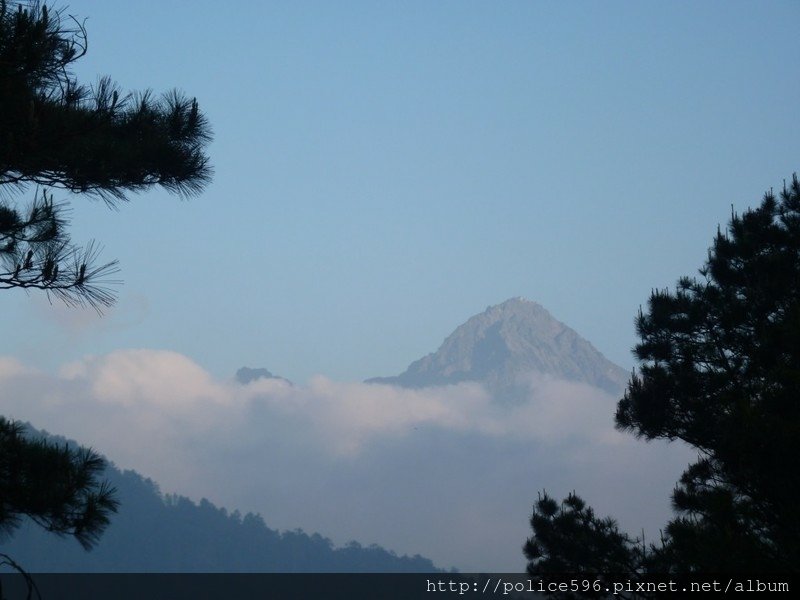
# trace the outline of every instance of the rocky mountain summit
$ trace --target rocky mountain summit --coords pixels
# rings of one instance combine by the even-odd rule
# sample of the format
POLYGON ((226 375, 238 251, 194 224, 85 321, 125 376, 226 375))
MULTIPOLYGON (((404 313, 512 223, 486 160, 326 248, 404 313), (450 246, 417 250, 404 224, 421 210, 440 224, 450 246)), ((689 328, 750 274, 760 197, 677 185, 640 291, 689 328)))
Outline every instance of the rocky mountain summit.
POLYGON ((417 388, 473 381, 484 383, 498 401, 517 402, 523 400, 528 389, 526 381, 531 375, 544 375, 566 380, 585 383, 615 394, 622 394, 629 376, 625 370, 608 360, 586 340, 570 328, 557 320, 541 305, 523 298, 514 298, 497 305, 488 307, 484 312, 473 316, 446 338, 438 350, 411 364, 406 371, 397 376, 373 378, 366 382, 417 388))
POLYGON ((243 367, 238 369, 235 375, 235 379, 237 383, 244 385, 259 379, 277 379, 285 382, 291 384, 289 380, 273 374, 268 370, 264 368, 255 368, 243 367))

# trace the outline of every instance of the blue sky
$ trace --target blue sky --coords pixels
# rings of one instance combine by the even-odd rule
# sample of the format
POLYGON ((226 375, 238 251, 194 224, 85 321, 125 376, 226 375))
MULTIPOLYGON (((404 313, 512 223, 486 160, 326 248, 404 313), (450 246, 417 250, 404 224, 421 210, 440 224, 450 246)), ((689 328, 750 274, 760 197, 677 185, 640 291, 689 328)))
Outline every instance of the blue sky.
POLYGON ((146 348, 181 352, 218 377, 229 377, 241 365, 262 366, 300 383, 319 373, 343 382, 399 373, 412 361, 436 349, 446 335, 473 314, 515 295, 537 301, 623 367, 632 367, 633 318, 652 288, 669 286, 701 265, 718 223, 725 224, 732 206, 741 211, 798 169, 800 82, 796 75, 800 46, 796 33, 800 4, 793 2, 581 2, 259 2, 227 6, 207 1, 142 3, 74 1, 67 12, 88 18, 89 52, 76 71, 85 82, 108 74, 126 89, 165 91, 175 87, 197 97, 216 134, 209 150, 215 169, 214 182, 203 195, 185 202, 157 190, 134 197, 117 212, 79 197, 72 198, 73 238, 77 243, 96 238, 123 268, 119 305, 102 318, 48 305, 43 297, 16 291, 0 295, 0 307, 10 319, 0 343, 0 352, 41 368, 118 349, 146 348))

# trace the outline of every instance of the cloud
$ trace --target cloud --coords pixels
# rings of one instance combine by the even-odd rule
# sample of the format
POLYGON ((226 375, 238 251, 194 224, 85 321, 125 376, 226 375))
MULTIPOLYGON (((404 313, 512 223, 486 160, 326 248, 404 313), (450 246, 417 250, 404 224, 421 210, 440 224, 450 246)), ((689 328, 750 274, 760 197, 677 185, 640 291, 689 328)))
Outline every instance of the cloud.
POLYGON ((101 357, 91 357, 65 365, 60 371, 60 378, 84 385, 89 389, 92 397, 99 402, 134 408, 154 407, 158 410, 172 412, 198 409, 208 404, 224 404, 229 401, 229 394, 222 386, 215 384, 209 375, 193 361, 176 352, 144 350, 127 350, 114 352, 101 357))
POLYGON ((26 373, 28 370, 21 362, 13 358, 0 356, 0 381, 16 377, 26 373))
POLYGON ((0 357, 0 412, 99 449, 121 467, 135 469, 159 482, 164 490, 208 498, 227 507, 260 512, 271 526, 318 531, 341 543, 353 538, 367 544, 376 542, 402 553, 422 553, 442 565, 471 570, 519 570, 524 563, 519 549, 529 533, 527 519, 537 492, 544 488, 559 497, 576 488, 600 513, 611 512, 633 531, 661 526, 668 510, 668 494, 690 455, 684 450, 639 442, 612 429, 615 398, 589 386, 542 377, 532 378, 530 402, 512 407, 495 404, 481 385, 470 383, 413 390, 383 385, 333 381, 318 375, 305 386, 293 386, 278 379, 261 379, 245 385, 215 379, 188 357, 169 351, 137 349, 90 357, 62 366, 55 375, 34 370, 15 360, 0 357))

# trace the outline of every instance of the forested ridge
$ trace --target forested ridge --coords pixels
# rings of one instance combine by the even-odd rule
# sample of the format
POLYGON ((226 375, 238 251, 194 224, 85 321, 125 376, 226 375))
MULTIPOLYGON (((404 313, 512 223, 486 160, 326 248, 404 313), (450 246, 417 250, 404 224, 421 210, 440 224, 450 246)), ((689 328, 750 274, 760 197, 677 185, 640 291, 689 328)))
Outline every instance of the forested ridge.
MULTIPOLYGON (((115 489, 122 505, 96 547, 90 551, 84 551, 73 537, 60 537, 27 523, 2 543, 3 551, 13 556, 31 572, 428 572, 437 570, 430 560, 420 556, 400 556, 374 544, 365 547, 354 541, 337 548, 331 540, 317 533, 309 534, 300 529, 281 531, 270 528, 260 515, 227 510, 203 499, 198 503, 184 496, 162 493, 157 483, 131 470, 120 470, 110 462, 103 475, 115 489)), ((26 434, 30 436, 45 436, 51 443, 76 445, 72 441, 27 427, 26 434)))

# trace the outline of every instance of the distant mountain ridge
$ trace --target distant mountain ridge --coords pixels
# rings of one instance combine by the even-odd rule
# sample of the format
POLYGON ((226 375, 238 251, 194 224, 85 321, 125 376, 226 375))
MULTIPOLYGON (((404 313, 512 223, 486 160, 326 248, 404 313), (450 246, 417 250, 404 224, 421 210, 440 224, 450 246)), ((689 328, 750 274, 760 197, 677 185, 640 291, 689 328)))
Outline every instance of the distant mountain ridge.
POLYGON ((534 373, 592 385, 613 394, 619 394, 624 390, 629 374, 623 369, 607 359, 586 340, 570 328, 557 320, 542 306, 525 298, 517 297, 487 308, 484 312, 473 316, 446 338, 438 350, 412 363, 405 372, 397 376, 371 378, 366 383, 380 383, 415 388, 453 384, 468 381, 483 382, 499 401, 521 402, 527 390, 524 379, 534 373))
MULTIPOLYGON (((260 515, 229 512, 204 499, 197 503, 183 496, 163 495, 155 483, 133 471, 121 471, 110 463, 102 476, 116 488, 121 505, 118 514, 111 516, 111 523, 94 549, 87 553, 74 539, 58 537, 29 522, 25 523, 8 538, 0 534, 2 550, 30 572, 110 573, 121 572, 159 573, 256 572, 433 572, 438 570, 429 559, 418 556, 400 556, 377 545, 363 546, 353 540, 342 547, 335 547, 331 540, 318 534, 308 534, 300 529, 281 532, 268 527, 260 515)), ((77 444, 59 436, 53 436, 28 426, 27 435, 46 438, 59 444, 77 444)))

